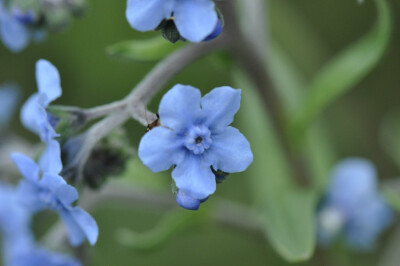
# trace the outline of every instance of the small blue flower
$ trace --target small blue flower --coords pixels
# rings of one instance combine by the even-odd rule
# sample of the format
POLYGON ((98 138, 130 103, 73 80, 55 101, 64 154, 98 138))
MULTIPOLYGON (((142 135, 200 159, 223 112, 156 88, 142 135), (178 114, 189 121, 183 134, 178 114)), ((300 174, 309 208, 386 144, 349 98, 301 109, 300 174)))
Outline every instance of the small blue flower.
POLYGON ((24 24, 17 20, 4 5, 2 0, 0 0, 0 38, 4 44, 9 49, 14 52, 18 52, 25 48, 28 44, 30 40, 31 34, 24 24))
POLYGON ((19 183, 19 192, 23 200, 23 204, 33 212, 37 212, 46 209, 50 209, 58 213, 67 227, 70 244, 75 246, 79 245, 87 238, 90 244, 93 245, 96 243, 98 235, 98 228, 96 222, 89 214, 79 207, 71 206, 78 198, 78 193, 75 188, 67 184, 63 178, 58 175, 62 168, 60 156, 60 148, 57 141, 53 140, 47 145, 47 149, 40 162, 40 166, 36 164, 33 160, 26 156, 15 153, 11 155, 14 162, 25 179, 19 183))
POLYGON ((249 143, 243 135, 236 129, 229 126, 233 121, 233 117, 240 107, 241 91, 226 87, 220 87, 213 90, 202 98, 199 90, 195 88, 178 84, 165 94, 160 102, 159 113, 161 126, 154 128, 144 135, 139 145, 138 154, 143 163, 154 172, 169 170, 170 166, 175 166, 172 175, 178 190, 177 202, 183 207, 196 210, 198 202, 209 197, 216 190, 216 178, 211 168, 228 173, 244 171, 251 163, 253 158, 249 143))
POLYGON ((61 266, 80 266, 81 264, 74 259, 62 254, 51 252, 36 244, 30 229, 31 213, 29 209, 22 205, 20 195, 15 187, 0 182, 0 231, 2 238, 3 262, 5 266, 28 266, 32 265, 61 266))
POLYGON ((127 3, 126 16, 131 26, 140 31, 148 31, 156 29, 164 19, 169 19, 173 20, 181 36, 186 39, 193 42, 200 42, 204 40, 218 28, 218 16, 215 7, 215 3, 211 0, 128 0, 127 3))
POLYGON ((38 93, 33 94, 27 101, 22 108, 21 113, 21 120, 24 126, 28 129, 40 136, 41 140, 46 143, 58 135, 54 129, 56 120, 46 112, 46 108, 50 103, 61 96, 62 92, 59 73, 55 66, 50 63, 49 61, 41 59, 36 64, 36 78, 38 89, 38 93))
POLYGON ((318 213, 318 232, 319 242, 324 245, 328 245, 338 236, 343 235, 348 245, 354 249, 363 250, 368 250, 374 247, 376 239, 382 231, 392 223, 394 216, 392 211, 379 194, 377 188, 377 175, 374 166, 367 160, 355 158, 351 158, 342 161, 332 170, 332 178, 324 201, 318 213))
POLYGON ((19 89, 14 85, 8 84, 10 85, 4 85, 0 86, 0 131, 7 126, 16 108, 17 103, 20 97, 19 89))

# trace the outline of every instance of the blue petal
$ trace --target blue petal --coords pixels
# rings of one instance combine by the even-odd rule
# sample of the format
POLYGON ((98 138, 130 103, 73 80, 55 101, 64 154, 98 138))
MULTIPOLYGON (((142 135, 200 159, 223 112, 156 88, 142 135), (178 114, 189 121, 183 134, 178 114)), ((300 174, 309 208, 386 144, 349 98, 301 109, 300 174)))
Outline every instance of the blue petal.
POLYGON ((208 158, 207 160, 211 162, 214 169, 229 173, 238 172, 244 171, 253 161, 253 155, 251 150, 250 145, 246 138, 235 128, 231 127, 227 127, 212 133, 216 134, 212 136, 213 143, 209 150, 207 151, 206 155, 208 158))
POLYGON ((29 98, 23 106, 21 112, 21 120, 24 126, 28 129, 35 133, 40 137, 43 142, 47 142, 51 139, 58 136, 54 129, 50 124, 47 118, 47 113, 45 109, 42 104, 42 102, 44 99, 45 95, 40 95, 36 93, 29 98))
POLYGON ((19 90, 16 86, 9 84, 11 85, 5 85, 0 87, 0 130, 7 126, 8 123, 16 108, 16 105, 18 101, 20 95, 19 90))
POLYGON ((77 223, 75 219, 72 215, 70 211, 71 210, 66 210, 59 213, 67 229, 69 242, 72 246, 76 246, 80 245, 84 241, 86 237, 80 226, 77 223))
POLYGON ((176 5, 174 11, 175 23, 178 30, 182 37, 190 41, 195 42, 199 42, 203 41, 206 37, 212 33, 216 26, 218 21, 218 17, 214 6, 214 2, 210 0, 177 0, 176 5))
POLYGON ((48 61, 43 59, 37 61, 36 66, 36 77, 39 93, 45 95, 44 102, 44 107, 47 107, 48 104, 61 96, 62 92, 60 81, 60 76, 57 68, 48 61))
POLYGON ((21 251, 15 254, 8 265, 15 266, 42 266, 40 265, 47 266, 81 266, 81 263, 75 259, 61 253, 53 252, 41 247, 32 246, 28 251, 21 251))
POLYGON ((32 213, 38 212, 46 208, 47 207, 45 203, 40 199, 40 188, 36 185, 33 183, 28 182, 24 180, 23 180, 19 182, 18 188, 19 200, 22 205, 29 209, 32 213))
POLYGON ((30 38, 30 34, 26 27, 21 23, 11 16, 7 11, 0 7, 0 37, 7 48, 14 52, 18 52, 25 48, 28 44, 30 38))
POLYGON ((39 186, 42 188, 48 189, 49 190, 55 194, 54 191, 55 191, 60 187, 66 185, 67 185, 65 181, 61 176, 54 174, 44 173, 42 177, 39 182, 39 186))
POLYGON ((187 86, 179 84, 177 84, 170 90, 164 95, 160 103, 159 110, 160 120, 161 124, 172 129, 177 132, 183 130, 193 124, 196 123, 195 119, 199 117, 201 110, 200 106, 201 100, 201 94, 199 90, 191 86, 187 86))
POLYGON ((372 197, 376 197, 376 177, 377 175, 374 166, 368 160, 356 158, 350 158, 342 161, 336 165, 332 172, 332 177, 328 192, 327 199, 330 203, 340 207, 349 213, 353 212, 353 208, 357 208, 372 197))
POLYGON ((153 129, 145 134, 142 138, 139 145, 138 152, 139 157, 143 163, 150 169, 154 172, 163 171, 169 169, 173 165, 180 163, 184 159, 185 153, 182 145, 182 141, 174 132, 169 129, 164 128, 160 126, 153 129))
POLYGON ((11 157, 18 169, 24 178, 30 182, 36 183, 39 179, 39 166, 30 158, 22 154, 17 153, 13 153, 12 152, 11 157))
POLYGON ((163 19, 169 18, 171 16, 173 4, 174 0, 145 0, 147 1, 139 0, 128 0, 127 3, 126 16, 128 21, 132 27, 140 31, 147 31, 156 29, 163 19))
POLYGON ((380 233, 390 225, 393 221, 394 216, 392 211, 389 207, 383 200, 381 197, 376 197, 374 200, 364 202, 364 205, 359 208, 352 213, 346 228, 346 239, 349 245, 354 248, 362 250, 368 250, 374 247, 375 242, 380 233))
POLYGON ((54 190, 54 194, 58 196, 57 197, 64 205, 68 206, 70 205, 77 200, 79 196, 77 191, 74 187, 67 184, 57 188, 54 190))
POLYGON ((219 18, 217 24, 215 27, 212 33, 206 37, 203 41, 209 41, 214 39, 220 35, 223 29, 223 25, 221 20, 219 18))
POLYGON ((208 127, 212 129, 227 126, 233 122, 234 117, 235 113, 239 110, 240 106, 241 94, 241 90, 235 90, 230 87, 226 86, 213 89, 212 91, 204 96, 201 101, 202 110, 206 117, 205 123, 208 127))
POLYGON ((42 172, 45 172, 54 174, 58 174, 61 172, 62 168, 60 145, 56 140, 51 139, 47 144, 46 142, 46 148, 39 161, 40 168, 42 172))
POLYGON ((76 222, 80 227, 91 245, 93 245, 97 242, 99 230, 96 222, 90 214, 89 214, 81 208, 79 207, 74 207, 71 211, 71 215, 72 215, 76 222))
POLYGON ((181 190, 178 190, 176 197, 176 200, 179 205, 184 208, 190 210, 198 210, 199 207, 201 202, 200 201, 199 199, 195 199, 191 197, 186 193, 181 190))
POLYGON ((183 191, 189 196, 195 199, 203 199, 214 193, 216 186, 215 176, 211 170, 210 163, 205 160, 201 156, 197 156, 187 152, 185 160, 178 164, 172 172, 172 177, 174 180, 178 189, 183 191))

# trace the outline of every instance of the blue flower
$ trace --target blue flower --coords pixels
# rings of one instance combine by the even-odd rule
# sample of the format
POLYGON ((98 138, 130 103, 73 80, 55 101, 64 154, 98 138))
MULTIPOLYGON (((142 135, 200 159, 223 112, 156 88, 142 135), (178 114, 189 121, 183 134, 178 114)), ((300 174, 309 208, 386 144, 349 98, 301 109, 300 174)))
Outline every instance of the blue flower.
POLYGON ((0 182, 0 230, 2 238, 3 261, 5 266, 37 266, 41 265, 52 266, 77 266, 82 265, 74 259, 62 254, 49 251, 35 243, 33 236, 30 230, 31 213, 29 209, 20 203, 20 196, 15 187, 0 182))
POLYGON ((0 0, 0 38, 4 44, 9 49, 14 52, 18 52, 25 48, 28 44, 31 38, 31 34, 24 24, 17 20, 5 6, 4 7, 3 1, 0 0))
POLYGON ((216 178, 212 170, 220 170, 226 173, 238 172, 243 171, 252 163, 253 157, 248 140, 236 129, 229 126, 233 121, 234 116, 240 107, 241 91, 226 87, 220 87, 213 90, 202 98, 199 90, 195 88, 178 84, 165 94, 160 102, 159 113, 161 126, 154 128, 144 135, 139 145, 138 154, 143 163, 154 172, 169 170, 170 166, 175 166, 172 175, 178 190, 177 202, 184 208, 195 209, 198 202, 205 199, 215 192, 216 186, 216 178))
POLYGON ((21 120, 24 126, 28 129, 40 136, 41 140, 46 143, 59 135, 55 132, 54 128, 57 122, 57 119, 46 112, 46 107, 53 101, 61 96, 62 92, 59 73, 55 66, 46 60, 40 59, 36 64, 36 78, 38 89, 38 93, 33 94, 27 101, 22 108, 21 113, 21 120))
POLYGON ((67 184, 63 178, 58 175, 62 168, 60 156, 60 147, 57 141, 53 140, 47 144, 47 149, 41 159, 39 167, 33 160, 28 157, 21 154, 12 153, 12 159, 25 179, 19 183, 19 192, 23 200, 23 204, 33 212, 37 212, 46 209, 50 209, 58 213, 67 227, 70 244, 75 246, 79 245, 87 238, 90 244, 93 245, 96 243, 98 235, 98 228, 96 222, 89 214, 79 207, 71 206, 78 198, 78 193, 75 188, 67 184))
POLYGON ((328 245, 338 236, 343 235, 348 245, 354 249, 363 250, 368 250, 374 247, 376 239, 382 231, 388 227, 393 221, 393 212, 378 192, 377 187, 377 175, 374 166, 367 160, 355 158, 351 158, 342 161, 333 169, 331 182, 329 186, 325 199, 318 213, 318 232, 319 242, 324 245, 328 245))
POLYGON ((156 29, 164 19, 168 19, 173 20, 181 36, 186 39, 193 42, 200 42, 204 40, 219 28, 219 21, 217 13, 215 9, 215 3, 211 0, 128 0, 127 3, 126 16, 131 26, 140 31, 148 31, 156 29))
POLYGON ((0 131, 8 125, 10 119, 16 108, 17 103, 19 99, 20 95, 18 88, 14 85, 9 84, 11 85, 4 85, 0 86, 0 131))

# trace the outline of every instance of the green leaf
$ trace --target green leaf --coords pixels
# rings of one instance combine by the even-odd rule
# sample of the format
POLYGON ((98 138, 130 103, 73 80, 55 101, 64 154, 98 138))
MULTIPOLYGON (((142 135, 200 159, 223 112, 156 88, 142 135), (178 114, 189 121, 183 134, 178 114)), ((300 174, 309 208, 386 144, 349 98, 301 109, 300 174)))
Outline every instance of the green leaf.
MULTIPOLYGON (((275 40, 271 39, 270 52, 268 58, 268 69, 273 83, 277 90, 286 112, 290 116, 294 115, 301 103, 305 89, 306 83, 304 78, 287 52, 275 40)), ((320 121, 314 124, 308 132, 305 139, 306 143, 302 147, 303 156, 307 159, 307 163, 309 171, 312 176, 312 185, 316 192, 320 193, 324 191, 327 181, 329 172, 335 160, 335 153, 329 137, 329 131, 324 123, 320 121)))
POLYGON ((177 210, 168 212, 154 228, 146 232, 135 232, 126 228, 121 228, 115 232, 117 240, 120 244, 137 250, 146 251, 150 251, 160 247, 168 242, 168 240, 177 234, 193 226, 202 224, 209 214, 204 210, 200 210, 195 212, 191 212, 186 210, 179 209, 177 210))
POLYGON ((277 140, 260 99, 253 87, 240 72, 235 72, 234 76, 238 85, 245 90, 239 117, 242 130, 252 145, 252 149, 254 156, 254 161, 247 171, 252 183, 252 194, 256 212, 266 235, 279 254, 289 261, 307 260, 312 254, 315 245, 314 214, 315 198, 312 190, 302 190, 292 185, 292 178, 288 171, 289 167, 284 158, 281 148, 277 145, 277 140))
POLYGON ((396 109, 387 114, 384 118, 380 127, 380 142, 385 151, 396 164, 400 170, 400 110, 396 109))
POLYGON ((183 45, 183 43, 172 44, 167 41, 161 36, 158 36, 153 38, 145 40, 140 40, 126 41, 119 43, 113 45, 107 48, 108 54, 115 57, 139 61, 157 61, 162 59, 169 54, 183 45))
POLYGON ((313 79, 308 88, 307 93, 301 106, 296 115, 289 125, 291 136, 297 142, 311 122, 330 104, 341 95, 353 87, 365 77, 374 67, 382 56, 389 42, 391 31, 391 20, 390 11, 386 0, 375 0, 378 12, 376 24, 370 32, 360 40, 336 56, 327 64, 322 69, 313 79))
POLYGON ((396 179, 387 180, 383 182, 382 188, 383 194, 385 197, 387 201, 396 211, 400 212, 400 181, 397 177, 396 179))

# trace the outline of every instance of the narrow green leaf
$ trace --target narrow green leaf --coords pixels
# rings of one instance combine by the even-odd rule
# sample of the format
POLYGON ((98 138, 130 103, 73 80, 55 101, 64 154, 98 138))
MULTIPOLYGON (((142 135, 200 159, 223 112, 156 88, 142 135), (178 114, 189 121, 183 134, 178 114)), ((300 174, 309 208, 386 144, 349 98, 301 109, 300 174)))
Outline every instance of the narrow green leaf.
POLYGON ((234 76, 238 85, 245 90, 241 109, 239 113, 239 119, 242 126, 242 130, 252 145, 252 149, 254 156, 254 162, 247 171, 252 183, 252 192, 254 203, 259 220, 264 229, 266 235, 279 254, 289 261, 298 261, 307 259, 311 256, 315 245, 314 228, 314 220, 313 216, 315 203, 314 197, 312 191, 303 191, 293 185, 291 177, 288 171, 289 167, 285 160, 281 149, 278 145, 276 139, 262 103, 256 92, 251 85, 240 72, 236 72, 234 76))
POLYGON ((387 1, 383 0, 375 0, 378 12, 376 24, 370 32, 360 40, 333 58, 315 77, 310 84, 304 101, 290 125, 292 136, 302 136, 308 126, 325 108, 341 95, 353 87, 365 77, 374 67, 382 56, 389 42, 391 31, 391 19, 389 7, 387 1))
POLYGON ((183 43, 172 44, 167 41, 161 36, 158 36, 153 38, 145 40, 138 40, 126 41, 119 43, 113 45, 107 48, 108 54, 115 57, 139 61, 157 61, 162 59, 169 54, 175 50, 183 45, 183 43))
POLYGON ((150 251, 158 248, 168 242, 168 240, 178 233, 183 231, 190 227, 201 224, 208 217, 208 213, 204 210, 200 210, 195 212, 191 212, 186 210, 178 209, 179 210, 172 211, 165 215, 155 227, 146 232, 135 232, 126 228, 121 228, 115 232, 117 240, 120 244, 137 250, 146 251, 150 251))
MULTIPOLYGON (((270 52, 268 58, 269 73, 282 102, 286 112, 289 117, 295 115, 297 110, 300 106, 305 91, 306 83, 305 79, 296 66, 293 60, 283 48, 272 38, 270 48, 270 52)), ((308 131, 305 139, 306 141, 302 147, 302 151, 304 156, 307 160, 309 171, 312 176, 312 184, 315 191, 319 193, 323 192, 327 181, 329 172, 335 160, 335 154, 333 146, 330 141, 329 131, 321 120, 317 123, 312 125, 312 128, 308 131)))
POLYGON ((384 118, 381 125, 380 130, 380 142, 385 151, 396 164, 400 170, 400 110, 396 109, 387 114, 384 118))

